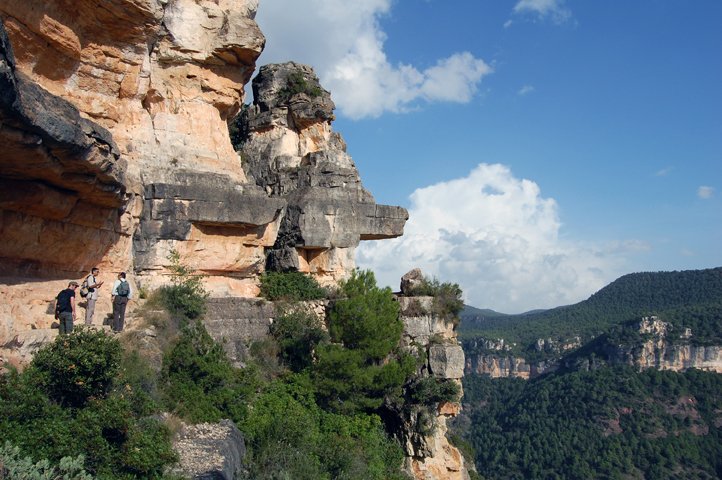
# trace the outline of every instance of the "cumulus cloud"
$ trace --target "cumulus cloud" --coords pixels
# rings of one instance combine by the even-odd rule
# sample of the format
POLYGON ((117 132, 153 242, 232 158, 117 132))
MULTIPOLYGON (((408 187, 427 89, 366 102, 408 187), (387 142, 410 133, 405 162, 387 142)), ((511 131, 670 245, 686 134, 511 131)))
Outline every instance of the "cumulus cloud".
POLYGON ((563 23, 571 19, 571 11, 564 6, 564 0, 519 0, 512 11, 517 14, 532 14, 542 18, 547 18, 558 24, 563 23))
POLYGON ((389 61, 384 50, 386 35, 378 20, 391 12, 391 0, 360 0, 352 2, 341 0, 296 0, 292 2, 277 0, 266 0, 260 4, 256 20, 269 40, 258 64, 293 60, 313 66, 325 88, 329 89, 341 113, 351 118, 376 117, 386 112, 404 112, 415 108, 422 102, 469 102, 473 97, 482 78, 491 72, 490 66, 469 52, 455 52, 425 68, 403 63, 393 64, 389 61))
POLYGON ((376 272, 379 283, 397 289, 400 277, 413 267, 419 267, 429 276, 435 276, 441 280, 459 283, 464 291, 466 304, 510 313, 518 313, 537 308, 547 308, 581 301, 618 276, 622 270, 621 259, 626 253, 644 250, 647 246, 638 242, 621 242, 604 246, 585 245, 560 238, 559 208, 554 199, 543 197, 538 185, 533 181, 516 178, 507 166, 496 164, 479 164, 468 176, 418 189, 411 196, 410 217, 403 236, 395 239, 362 243, 357 252, 357 262, 360 268, 369 268, 376 272))
POLYGON ((699 198, 704 199, 711 199, 714 193, 714 188, 709 186, 700 186, 697 190, 697 194, 699 198))

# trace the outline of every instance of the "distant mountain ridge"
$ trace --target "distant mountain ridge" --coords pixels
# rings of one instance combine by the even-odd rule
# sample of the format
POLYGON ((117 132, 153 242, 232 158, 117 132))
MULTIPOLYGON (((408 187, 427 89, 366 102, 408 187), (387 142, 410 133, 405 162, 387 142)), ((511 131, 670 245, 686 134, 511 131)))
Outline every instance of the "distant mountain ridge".
POLYGON ((709 269, 666 272, 643 272, 624 275, 592 295, 589 299, 573 305, 557 307, 553 309, 516 315, 501 314, 492 310, 467 307, 461 314, 460 334, 463 339, 478 338, 500 338, 519 345, 527 345, 541 338, 567 339, 579 336, 584 342, 603 333, 615 325, 653 314, 665 317, 664 313, 668 312, 680 323, 684 323, 685 310, 707 308, 713 309, 722 307, 722 267, 709 269))

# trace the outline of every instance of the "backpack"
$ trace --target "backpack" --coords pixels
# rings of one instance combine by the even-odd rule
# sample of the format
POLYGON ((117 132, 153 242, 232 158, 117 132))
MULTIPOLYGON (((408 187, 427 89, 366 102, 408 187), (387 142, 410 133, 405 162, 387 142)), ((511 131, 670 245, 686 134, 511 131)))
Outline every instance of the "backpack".
POLYGON ((82 283, 82 284, 79 291, 80 295, 80 296, 84 298, 88 296, 89 292, 87 277, 82 283))
POLYGON ((118 296, 124 297, 128 297, 130 293, 130 289, 129 285, 127 281, 121 281, 117 288, 117 292, 118 296))

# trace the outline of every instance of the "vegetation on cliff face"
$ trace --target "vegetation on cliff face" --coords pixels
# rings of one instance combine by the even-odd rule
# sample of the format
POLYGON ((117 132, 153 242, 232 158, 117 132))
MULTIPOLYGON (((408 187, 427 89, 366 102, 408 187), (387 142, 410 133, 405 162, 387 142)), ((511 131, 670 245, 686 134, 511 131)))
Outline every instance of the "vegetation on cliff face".
POLYGON ((673 478, 706 479, 719 478, 722 472, 722 375, 692 369, 684 373, 650 370, 638 373, 628 368, 619 367, 544 376, 530 381, 472 376, 464 379, 465 418, 455 423, 454 429, 475 449, 477 467, 483 478, 495 479, 552 478, 627 478, 663 479, 673 478))
MULTIPOLYGON (((13 372, 0 376, 0 397, 4 414, 0 419, 0 437, 11 442, 6 453, 23 462, 32 455, 31 463, 48 458, 48 467, 84 453, 83 467, 96 478, 162 478, 166 467, 175 461, 168 428, 158 419, 159 412, 169 412, 189 423, 232 419, 246 436, 248 451, 246 478, 353 479, 404 479, 401 469, 403 453, 399 445, 389 438, 376 411, 386 396, 395 394, 416 366, 411 358, 393 354, 401 333, 397 304, 388 289, 379 289, 371 272, 358 272, 341 285, 340 297, 332 308, 330 336, 312 315, 292 310, 275 321, 271 343, 252 349, 256 356, 243 370, 232 366, 224 352, 195 317, 204 311, 206 294, 193 272, 176 261, 176 277, 173 285, 153 294, 151 300, 171 310, 168 331, 177 333, 167 347, 160 372, 151 369, 138 352, 124 351, 117 339, 100 332, 79 329, 41 350, 23 374, 13 372)), ((294 292, 299 284, 291 280, 290 284, 294 292)))

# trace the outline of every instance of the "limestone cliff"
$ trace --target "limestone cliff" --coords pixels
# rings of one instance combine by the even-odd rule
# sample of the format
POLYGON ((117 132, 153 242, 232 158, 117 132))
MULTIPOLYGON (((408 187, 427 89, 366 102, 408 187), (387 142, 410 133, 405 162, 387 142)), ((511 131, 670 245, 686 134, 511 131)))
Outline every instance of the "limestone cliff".
POLYGON ((672 326, 655 316, 651 316, 634 323, 616 328, 627 331, 627 341, 618 341, 608 334, 603 335, 582 346, 581 339, 577 337, 565 342, 557 342, 550 339, 538 339, 534 347, 535 352, 546 352, 552 355, 544 360, 528 360, 512 353, 512 348, 501 341, 478 339, 463 342, 466 353, 465 374, 482 374, 495 378, 514 377, 529 379, 562 367, 575 369, 580 368, 584 369, 593 368, 600 363, 629 365, 638 369, 654 368, 662 370, 682 371, 690 368, 694 368, 722 373, 722 346, 698 344, 690 328, 680 332, 673 331, 672 326))
MULTIPOLYGON (((450 444, 446 436, 448 420, 459 414, 461 407, 460 397, 455 401, 445 401, 432 405, 433 410, 429 410, 429 405, 416 405, 408 399, 402 407, 388 405, 390 413, 386 421, 405 449, 407 457, 405 467, 408 473, 418 480, 466 480, 470 478, 468 471, 474 466, 468 464, 458 448, 450 444)), ((402 291, 397 297, 401 310, 401 319, 404 325, 401 346, 409 352, 425 360, 419 369, 419 378, 432 378, 456 383, 462 393, 461 380, 464 374, 464 352, 457 340, 456 325, 452 320, 434 312, 432 297, 415 296, 404 286, 408 284, 402 279, 402 291)), ((405 275, 405 281, 410 276, 421 277, 418 269, 405 275)))
POLYGON ((722 347, 718 345, 697 345, 693 343, 695 333, 688 329, 683 332, 672 332, 670 324, 664 322, 656 316, 642 317, 636 326, 637 332, 641 335, 642 341, 631 344, 605 343, 602 349, 602 354, 608 362, 627 364, 640 369, 653 368, 664 370, 682 371, 690 368, 694 368, 722 373, 722 347))
POLYGON ((295 270, 312 273, 323 283, 333 283, 346 275, 353 264, 354 251, 360 240, 392 238, 400 235, 408 215, 404 208, 376 204, 371 194, 363 188, 356 166, 347 152, 344 139, 331 128, 334 106, 328 91, 324 90, 310 67, 289 62, 284 64, 263 66, 253 81, 254 103, 243 118, 240 128, 244 133, 241 152, 246 173, 273 198, 283 198, 287 204, 278 236, 268 256, 267 267, 278 271, 295 270))
MULTIPOLYGON (((177 250, 184 262, 208 275, 206 287, 214 297, 251 297, 257 294, 258 275, 267 268, 299 268, 328 282, 342 278, 354 268, 353 251, 360 240, 400 236, 407 214, 402 208, 378 206, 364 189, 340 136, 330 128, 334 107, 327 92, 317 86, 310 92, 288 91, 289 79, 318 82, 309 67, 266 67, 259 79, 243 161, 231 144, 227 124, 241 109, 246 85, 266 41, 254 20, 258 0, 10 0, 0 3, 0 137, 4 146, 0 159, 0 293, 5 300, 0 311, 0 355, 16 363, 26 357, 18 351, 48 336, 29 333, 51 327, 53 297, 72 279, 81 279, 93 265, 101 268, 100 278, 111 283, 118 271, 129 271, 134 288, 150 290, 166 282, 169 251, 177 250)), ((95 323, 111 310, 109 288, 102 287, 95 323)))

